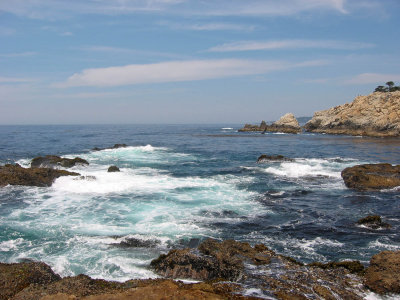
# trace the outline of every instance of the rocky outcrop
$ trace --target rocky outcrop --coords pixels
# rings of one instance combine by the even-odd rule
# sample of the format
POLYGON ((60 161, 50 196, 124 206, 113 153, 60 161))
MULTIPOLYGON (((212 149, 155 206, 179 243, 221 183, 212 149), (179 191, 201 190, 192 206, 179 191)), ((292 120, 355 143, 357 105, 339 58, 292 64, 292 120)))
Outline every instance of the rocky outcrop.
POLYGON ((89 163, 85 160, 81 158, 77 157, 73 159, 64 158, 57 156, 51 155, 47 155, 43 157, 37 157, 32 160, 31 165, 32 168, 50 168, 59 167, 70 168, 76 165, 89 165, 89 163))
POLYGON ((384 251, 380 253, 373 256, 370 262, 370 265, 366 272, 365 279, 365 283, 371 290, 381 294, 392 293, 400 293, 400 251, 384 251))
POLYGON ((280 155, 268 155, 264 154, 257 158, 257 163, 261 163, 271 161, 293 161, 293 159, 285 157, 286 156, 280 155))
POLYGON ((19 292, 26 288, 31 284, 35 284, 46 285, 61 279, 61 277, 55 274, 48 265, 38 262, 27 262, 25 263, 20 263, 8 264, 0 263, 0 300, 6 300, 11 298, 19 292))
POLYGON ((358 165, 344 169, 341 173, 344 182, 347 187, 352 188, 359 190, 376 190, 392 188, 400 186, 400 165, 394 166, 390 164, 383 163, 381 164, 372 164, 358 165))
POLYGON ((8 164, 4 166, 0 166, 0 187, 8 185, 14 185, 35 186, 42 187, 51 186, 55 179, 62 176, 79 176, 80 174, 73 172, 69 172, 64 170, 60 170, 48 168, 24 168, 17 164, 13 165, 8 164))
POLYGON ((102 148, 96 147, 91 150, 93 151, 100 151, 110 149, 116 149, 129 147, 125 144, 115 144, 114 146, 106 148, 102 148))
POLYGON ((400 136, 400 91, 386 93, 376 92, 366 96, 359 96, 355 98, 353 102, 331 108, 327 110, 316 112, 313 117, 304 127, 306 131, 313 132, 333 134, 341 134, 362 136, 385 137, 389 137, 400 136))
POLYGON ((108 168, 108 172, 120 172, 120 169, 116 166, 111 166, 108 168))
POLYGON ((391 225, 382 221, 381 217, 377 215, 369 215, 369 216, 362 218, 359 220, 357 222, 358 225, 362 225, 370 229, 387 229, 391 228, 391 225))
POLYGON ((295 134, 301 132, 301 128, 297 120, 292 113, 288 113, 283 116, 277 121, 272 123, 271 125, 267 125, 263 120, 259 126, 255 125, 247 124, 241 129, 239 129, 239 132, 274 132, 291 133, 295 134))

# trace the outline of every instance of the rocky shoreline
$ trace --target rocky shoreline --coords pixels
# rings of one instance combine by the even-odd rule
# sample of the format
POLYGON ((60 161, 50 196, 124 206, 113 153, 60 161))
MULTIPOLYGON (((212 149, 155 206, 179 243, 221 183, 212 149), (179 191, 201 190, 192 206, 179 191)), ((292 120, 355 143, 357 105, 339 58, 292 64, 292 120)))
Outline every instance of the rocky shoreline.
POLYGON ((247 243, 230 240, 220 241, 209 239, 204 241, 195 249, 187 249, 173 250, 152 261, 149 267, 165 279, 154 279, 130 280, 122 283, 91 278, 85 275, 61 278, 45 263, 33 261, 9 264, 0 263, 0 300, 10 299, 17 300, 84 299, 199 299, 256 299, 265 298, 288 299, 363 299, 370 291, 383 295, 391 295, 400 293, 400 251, 385 251, 373 256, 367 269, 357 261, 350 261, 323 263, 318 262, 305 265, 290 257, 278 254, 261 244, 252 247, 247 243), (183 279, 200 280, 201 282, 188 284, 173 279, 183 279))

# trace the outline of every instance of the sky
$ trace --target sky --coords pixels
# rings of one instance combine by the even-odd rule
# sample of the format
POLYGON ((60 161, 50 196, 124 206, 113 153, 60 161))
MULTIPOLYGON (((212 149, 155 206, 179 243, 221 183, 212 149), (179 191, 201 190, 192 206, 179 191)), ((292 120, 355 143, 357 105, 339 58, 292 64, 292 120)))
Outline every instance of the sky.
POLYGON ((378 86, 390 81, 400 84, 400 0, 133 0, 0 0, 0 124, 175 124, 192 123, 229 124, 258 123, 262 120, 273 121, 290 111, 298 117, 312 116, 314 112, 352 101, 355 96, 369 94, 378 86))

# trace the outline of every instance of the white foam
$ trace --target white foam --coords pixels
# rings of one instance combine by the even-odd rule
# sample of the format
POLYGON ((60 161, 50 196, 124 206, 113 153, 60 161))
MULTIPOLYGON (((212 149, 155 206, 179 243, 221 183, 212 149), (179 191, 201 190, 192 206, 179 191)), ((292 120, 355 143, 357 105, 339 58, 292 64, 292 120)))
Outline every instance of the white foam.
POLYGON ((233 130, 233 128, 227 127, 225 128, 220 128, 223 130, 233 130))
POLYGON ((9 251, 14 251, 18 249, 20 245, 21 246, 25 242, 23 238, 18 238, 14 240, 12 240, 4 241, 0 243, 0 251, 8 252, 9 251))
POLYGON ((320 164, 306 164, 295 162, 283 162, 280 166, 276 167, 269 167, 265 169, 265 172, 280 176, 283 176, 293 178, 307 177, 324 176, 329 177, 340 178, 340 172, 330 170, 320 164))

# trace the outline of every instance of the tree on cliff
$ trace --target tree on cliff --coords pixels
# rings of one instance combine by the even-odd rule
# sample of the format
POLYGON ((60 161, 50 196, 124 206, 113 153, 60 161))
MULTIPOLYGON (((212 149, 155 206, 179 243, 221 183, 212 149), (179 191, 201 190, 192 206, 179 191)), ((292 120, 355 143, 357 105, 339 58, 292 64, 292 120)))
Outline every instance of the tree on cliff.
POLYGON ((386 83, 387 87, 381 85, 376 87, 374 91, 375 92, 387 92, 400 91, 400 86, 395 86, 394 82, 393 81, 389 81, 387 82, 386 83))

